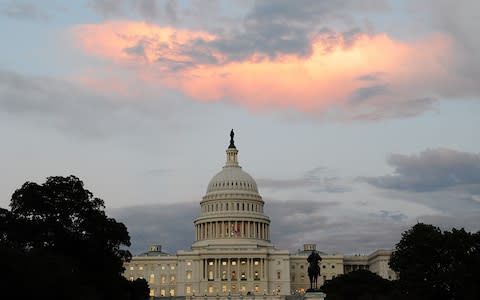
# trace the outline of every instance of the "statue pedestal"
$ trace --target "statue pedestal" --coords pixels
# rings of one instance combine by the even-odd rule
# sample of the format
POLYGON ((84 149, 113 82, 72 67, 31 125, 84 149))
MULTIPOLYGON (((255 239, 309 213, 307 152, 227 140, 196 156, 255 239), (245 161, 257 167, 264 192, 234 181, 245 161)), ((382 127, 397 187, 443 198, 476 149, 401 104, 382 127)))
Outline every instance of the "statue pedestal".
POLYGON ((326 294, 322 292, 318 291, 307 291, 304 295, 304 299, 307 300, 324 300, 326 296, 326 294))

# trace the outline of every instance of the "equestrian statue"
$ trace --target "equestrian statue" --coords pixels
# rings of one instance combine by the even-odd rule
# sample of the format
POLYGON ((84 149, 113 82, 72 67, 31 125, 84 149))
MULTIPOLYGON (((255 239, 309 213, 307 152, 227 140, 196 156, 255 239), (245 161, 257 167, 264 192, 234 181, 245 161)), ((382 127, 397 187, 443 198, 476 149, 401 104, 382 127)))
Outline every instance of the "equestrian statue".
POLYGON ((320 268, 319 263, 322 259, 320 255, 319 255, 317 251, 313 250, 311 254, 308 256, 307 260, 309 264, 308 269, 308 274, 310 281, 310 289, 306 291, 314 291, 318 290, 318 285, 317 285, 319 274, 320 276, 320 268))

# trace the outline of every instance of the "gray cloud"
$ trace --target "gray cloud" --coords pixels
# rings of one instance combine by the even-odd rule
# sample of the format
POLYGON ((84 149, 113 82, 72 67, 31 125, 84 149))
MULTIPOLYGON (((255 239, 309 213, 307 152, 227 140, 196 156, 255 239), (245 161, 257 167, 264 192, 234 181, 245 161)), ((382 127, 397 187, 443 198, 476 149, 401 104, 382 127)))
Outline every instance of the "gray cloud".
POLYGON ((46 10, 44 10, 42 6, 38 6, 33 3, 25 1, 18 0, 12 1, 14 0, 1 4, 0 5, 0 14, 7 17, 19 19, 40 21, 44 21, 48 20, 50 16, 46 10))
POLYGON ((461 188, 463 187, 476 189, 480 182, 480 154, 474 153, 461 152, 447 149, 429 149, 422 152, 418 155, 409 155, 393 154, 387 159, 388 164, 395 168, 393 175, 386 175, 377 177, 363 178, 369 183, 379 188, 420 192, 425 192, 438 190, 448 188, 461 188))
POLYGON ((340 45, 348 48, 363 30, 363 23, 355 20, 352 15, 353 12, 368 12, 385 10, 387 5, 385 0, 373 0, 365 1, 359 6, 357 1, 345 0, 332 2, 307 0, 300 3, 282 0, 276 1, 255 1, 247 8, 246 15, 242 18, 232 18, 225 24, 226 17, 222 15, 221 5, 215 2, 195 1, 189 1, 180 9, 174 0, 163 1, 145 0, 138 1, 128 0, 90 0, 90 6, 100 14, 107 17, 114 16, 128 16, 132 14, 136 14, 150 21, 162 24, 189 23, 189 19, 199 17, 213 23, 218 22, 223 25, 215 25, 210 29, 219 37, 213 41, 196 43, 189 54, 192 57, 203 57, 207 55, 211 63, 219 63, 207 52, 214 51, 221 51, 224 56, 224 62, 241 61, 256 54, 259 60, 266 57, 274 58, 281 54, 291 54, 305 57, 311 54, 311 40, 317 39, 322 41, 324 51, 328 52, 332 47, 340 45), (328 26, 329 22, 337 22, 339 28, 332 29, 328 26), (209 14, 209 18, 205 18, 205 13, 209 14), (199 11, 204 12, 200 17, 199 11))
MULTIPOLYGON (((329 209, 337 207, 337 202, 308 201, 304 200, 276 201, 266 199, 265 213, 271 218, 271 230, 272 242, 280 249, 287 249, 294 251, 301 248, 304 243, 317 243, 320 250, 332 253, 367 253, 380 248, 391 248, 400 238, 401 233, 410 225, 404 222, 403 217, 396 218, 396 213, 387 212, 390 216, 386 218, 380 211, 379 216, 340 218, 331 214, 329 209)), ((144 252, 149 244, 160 243, 167 252, 172 253, 180 249, 189 249, 194 237, 193 219, 199 214, 199 203, 178 203, 176 204, 164 204, 118 208, 110 211, 111 215, 127 225, 132 241, 131 251, 136 254, 144 252)))
POLYGON ((90 91, 86 88, 67 81, 44 77, 27 76, 0 70, 0 114, 32 122, 41 127, 51 128, 74 135, 86 137, 105 137, 116 132, 131 132, 152 120, 157 121, 159 115, 165 116, 161 122, 169 122, 167 115, 175 109, 167 103, 154 108, 150 104, 123 98, 118 95, 111 97, 90 91))
POLYGON ((475 212, 469 212, 465 213, 460 217, 455 216, 435 215, 424 215, 418 217, 418 221, 429 224, 435 224, 444 230, 449 230, 452 228, 463 228, 468 231, 475 232, 480 231, 480 211, 475 212))
POLYGON ((169 23, 175 23, 177 20, 177 0, 90 0, 89 5, 99 14, 105 17, 110 17, 125 16, 134 14, 151 21, 166 21, 169 23))
MULTIPOLYGON (((455 44, 461 52, 456 57, 460 72, 467 78, 471 78, 471 84, 477 86, 477 93, 479 89, 476 78, 480 78, 480 62, 478 59, 478 54, 480 51, 480 37, 477 33, 480 26, 480 18, 478 18, 478 11, 480 11, 480 2, 475 0, 458 3, 446 0, 432 0, 422 4, 429 7, 422 7, 432 14, 432 23, 443 31, 449 33, 450 37, 455 40, 455 44)), ((415 5, 422 5, 416 1, 415 5)))
POLYGON ((194 219, 199 213, 200 208, 199 203, 179 203, 177 204, 151 205, 112 209, 111 214, 118 220, 122 222, 127 226, 132 242, 131 252, 137 254, 145 252, 150 244, 162 244, 163 248, 166 252, 173 253, 179 249, 188 249, 194 240, 194 227, 193 223, 194 219))
POLYGON ((365 74, 361 76, 358 77, 357 80, 366 81, 368 82, 373 81, 379 81, 385 74, 386 73, 379 72, 375 72, 373 73, 365 74))
MULTIPOLYGON (((368 100, 376 96, 385 95, 389 93, 389 90, 387 85, 383 84, 377 84, 366 87, 359 88, 355 90, 349 100, 350 103, 355 104, 363 102, 368 100)), ((367 77, 362 77, 363 79, 361 80, 366 80, 367 77)), ((369 79, 367 80, 371 80, 373 79, 369 79)))
POLYGON ((344 113, 339 116, 339 119, 349 121, 374 121, 388 119, 403 118, 414 117, 422 113, 433 109, 438 100, 438 99, 430 97, 407 99, 397 95, 388 98, 388 90, 377 89, 377 92, 373 86, 373 91, 368 89, 360 93, 360 96, 355 94, 350 98, 348 102, 350 110, 346 109, 344 113), (381 95, 381 98, 367 98, 376 95, 381 95))
POLYGON ((175 0, 168 0, 165 6, 166 15, 169 22, 170 23, 176 23, 178 19, 177 12, 178 8, 177 7, 177 1, 175 0))
POLYGON ((252 7, 243 20, 242 27, 228 31, 221 29, 221 38, 209 43, 212 47, 227 55, 227 61, 233 61, 242 60, 255 54, 261 54, 273 59, 282 54, 291 54, 308 58, 312 51, 312 39, 320 40, 324 51, 328 52, 335 46, 350 47, 359 34, 366 30, 361 29, 362 25, 354 20, 352 13, 384 10, 386 6, 385 1, 367 1, 359 5, 354 1, 347 0, 343 1, 320 1, 310 0, 299 2, 284 0, 277 1, 255 1, 252 7), (334 31, 328 25, 335 22, 339 24, 334 31))
POLYGON ((257 179, 258 185, 262 188, 279 190, 280 189, 285 189, 308 188, 313 192, 341 193, 351 191, 351 187, 347 185, 345 181, 338 177, 330 170, 324 167, 318 167, 306 172, 303 176, 298 178, 284 179, 263 178, 257 179))
POLYGON ((407 215, 404 214, 396 211, 394 211, 380 210, 379 212, 375 213, 371 213, 370 216, 385 219, 390 219, 394 221, 399 221, 407 219, 407 215))

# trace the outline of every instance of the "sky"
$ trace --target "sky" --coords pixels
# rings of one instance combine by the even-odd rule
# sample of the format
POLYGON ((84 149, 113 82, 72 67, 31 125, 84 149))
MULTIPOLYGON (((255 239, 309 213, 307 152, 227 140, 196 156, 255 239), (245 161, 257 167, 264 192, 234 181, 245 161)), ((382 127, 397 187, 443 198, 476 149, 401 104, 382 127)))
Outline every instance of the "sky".
POLYGON ((373 0, 305 1, 205 0, 116 0, 56 1, 0 0, 0 139, 0 207, 8 207, 12 193, 27 181, 43 183, 48 176, 78 176, 92 193, 105 201, 107 213, 127 225, 132 241, 131 251, 136 254, 146 250, 149 244, 161 244, 167 253, 189 248, 194 238, 193 219, 200 214, 199 205, 209 181, 223 167, 230 129, 234 129, 240 164, 257 182, 271 221, 272 242, 280 249, 295 251, 307 243, 316 243, 319 250, 330 253, 365 254, 380 248, 393 248, 405 230, 418 222, 430 223, 447 230, 453 227, 480 231, 480 35, 480 1, 431 0, 413 1, 373 0))

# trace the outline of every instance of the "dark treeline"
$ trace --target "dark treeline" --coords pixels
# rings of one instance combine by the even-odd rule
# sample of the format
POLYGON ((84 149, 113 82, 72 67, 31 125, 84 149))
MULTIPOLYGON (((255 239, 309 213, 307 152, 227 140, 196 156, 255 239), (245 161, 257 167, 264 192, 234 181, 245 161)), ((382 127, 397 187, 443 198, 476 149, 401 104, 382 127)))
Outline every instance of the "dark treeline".
POLYGON ((398 273, 399 279, 395 281, 388 281, 369 271, 365 270, 357 271, 334 278, 323 285, 322 289, 327 295, 327 300, 355 299, 362 300, 406 299, 413 300, 471 300, 480 299, 480 232, 474 233, 467 232, 463 229, 453 229, 449 231, 443 231, 433 225, 418 223, 402 234, 402 238, 397 244, 394 252, 390 260, 390 268, 398 273))
POLYGON ((49 177, 44 184, 27 182, 11 196, 10 210, 0 208, 0 293, 2 299, 71 299, 75 300, 126 299, 145 299, 148 295, 148 285, 145 280, 129 281, 122 276, 124 262, 130 260, 132 254, 125 248, 130 246, 130 238, 125 225, 106 215, 104 211, 104 202, 83 187, 83 182, 74 176, 67 177, 49 177))

